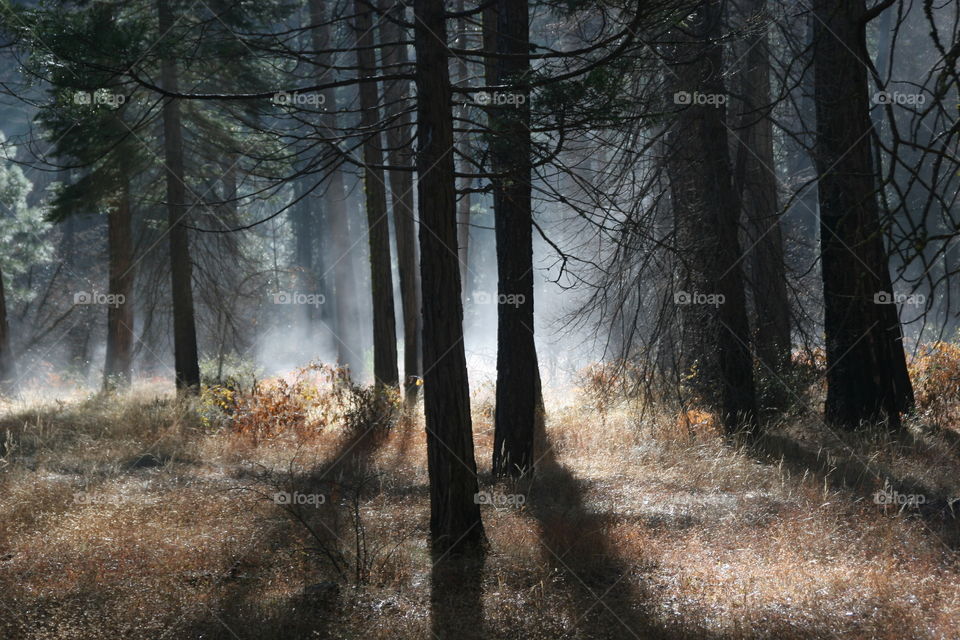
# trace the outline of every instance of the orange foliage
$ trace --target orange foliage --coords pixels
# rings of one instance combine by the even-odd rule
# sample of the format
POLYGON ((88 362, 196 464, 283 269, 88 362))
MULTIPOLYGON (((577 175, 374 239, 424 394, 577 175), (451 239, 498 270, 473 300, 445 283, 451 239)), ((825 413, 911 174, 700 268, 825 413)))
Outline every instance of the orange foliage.
POLYGON ((710 412, 697 409, 689 409, 679 414, 677 418, 676 429, 678 433, 685 433, 690 439, 712 438, 722 434, 722 426, 719 419, 716 414, 710 412))
POLYGON ((955 424, 960 415, 957 410, 960 397, 960 347, 955 343, 938 341, 924 345, 918 355, 909 366, 909 372, 913 385, 917 409, 938 422, 955 424))

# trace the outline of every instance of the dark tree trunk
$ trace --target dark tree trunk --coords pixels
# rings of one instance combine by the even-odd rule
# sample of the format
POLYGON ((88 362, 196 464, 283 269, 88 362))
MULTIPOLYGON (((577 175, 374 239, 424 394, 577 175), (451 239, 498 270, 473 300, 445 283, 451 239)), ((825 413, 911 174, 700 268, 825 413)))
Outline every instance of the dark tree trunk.
POLYGON ((6 289, 2 272, 0 272, 0 393, 6 395, 15 394, 17 390, 17 376, 15 358, 12 350, 6 301, 6 289))
POLYGON ((777 376, 789 364, 791 345, 790 311, 785 271, 783 241, 780 224, 772 124, 769 114, 771 107, 770 86, 770 56, 768 40, 769 17, 766 12, 766 0, 752 0, 743 8, 750 32, 744 43, 742 94, 736 174, 746 227, 749 278, 755 315, 755 344, 758 357, 768 370, 765 375, 777 376))
MULTIPOLYGON (((368 227, 373 317, 374 375, 376 384, 397 386, 399 381, 392 267, 384 174, 380 167, 383 163, 378 84, 365 81, 359 85, 360 107, 360 125, 363 137, 363 179, 368 227)), ((358 66, 361 77, 376 76, 376 63, 374 53, 373 5, 365 0, 356 0, 354 6, 356 13, 355 22, 358 66)))
MULTIPOLYGON (((163 107, 164 152, 171 273, 171 284, 174 324, 175 375, 178 392, 195 393, 199 391, 200 379, 197 342, 192 291, 192 265, 189 248, 188 230, 184 225, 187 212, 181 113, 179 101, 175 99, 167 99, 163 107)), ((174 92, 178 91, 178 75, 175 61, 168 57, 161 60, 161 81, 164 89, 174 92)), ((174 24, 174 17, 168 0, 158 0, 159 33, 168 35, 174 24)))
POLYGON ((669 78, 673 86, 667 96, 673 96, 678 115, 668 139, 666 166, 670 180, 680 259, 684 267, 679 279, 686 298, 680 297, 683 341, 682 367, 685 371, 696 370, 691 383, 700 399, 719 409, 727 432, 732 433, 744 427, 752 430, 756 424, 756 400, 739 249, 739 208, 733 188, 723 97, 726 93, 721 73, 722 52, 717 39, 720 23, 719 1, 709 0, 702 3, 682 31, 675 32, 680 41, 671 54, 669 78))
MULTIPOLYGON (((460 262, 463 301, 469 299, 472 280, 469 261, 471 197, 469 190, 473 181, 470 177, 463 177, 461 181, 462 193, 460 193, 457 208, 458 238, 458 255, 460 262)), ((463 86, 467 86, 470 77, 467 62, 465 58, 458 56, 456 62, 457 83, 463 86)), ((466 37, 466 22, 465 18, 458 18, 457 23, 457 48, 465 49, 469 47, 466 37)), ((463 159, 470 153, 465 140, 465 134, 460 134, 457 144, 458 155, 463 159)), ((462 165, 460 173, 469 173, 473 168, 464 160, 460 160, 462 165)), ((464 0, 458 0, 454 9, 458 12, 464 12, 464 0)), ((467 100, 464 100, 460 108, 460 112, 464 117, 468 113, 467 100)))
MULTIPOLYGON (((330 246, 334 253, 329 257, 333 278, 333 299, 335 319, 334 338, 336 342, 338 365, 347 367, 354 377, 363 371, 363 364, 359 317, 354 302, 357 290, 349 257, 353 246, 349 232, 346 192, 343 173, 339 167, 333 167, 326 179, 323 203, 330 229, 330 246)), ((323 0, 310 0, 311 23, 316 26, 310 31, 314 50, 321 51, 331 48, 330 27, 325 22, 330 19, 323 0)), ((323 130, 330 132, 337 131, 338 123, 336 90, 328 88, 322 91, 323 107, 320 123, 323 130)), ((319 54, 317 61, 317 77, 329 79, 331 75, 329 54, 319 54)))
MULTIPOLYGON (((404 334, 404 388, 407 405, 412 406, 416 399, 422 374, 421 341, 422 326, 420 312, 421 303, 419 275, 417 262, 416 227, 413 192, 414 188, 412 171, 397 170, 389 172, 393 217, 396 236, 400 291, 404 334)), ((391 123, 387 133, 389 165, 413 168, 414 160, 408 150, 412 144, 413 132, 409 116, 405 110, 409 84, 405 80, 388 83, 385 90, 388 119, 391 123)), ((399 69, 407 64, 406 45, 389 45, 384 48, 383 64, 386 69, 399 69)), ((406 32, 388 18, 380 22, 383 43, 392 43, 406 40, 406 32)), ((405 19, 404 4, 386 0, 381 8, 399 22, 405 19)))
POLYGON ((521 105, 519 98, 504 105, 489 107, 491 156, 494 173, 493 186, 498 275, 497 317, 498 321, 497 377, 493 469, 495 475, 521 475, 532 472, 534 460, 534 430, 537 396, 537 359, 534 338, 534 291, 533 284, 530 120, 528 79, 529 63, 523 56, 529 53, 529 17, 526 3, 499 0, 497 7, 497 51, 514 57, 498 59, 496 65, 496 84, 498 91, 524 97, 521 105))
POLYGON ((132 215, 129 188, 129 183, 123 185, 117 204, 111 210, 108 215, 109 293, 116 297, 117 303, 108 307, 106 357, 104 370, 103 389, 107 391, 129 386, 131 377, 134 335, 134 311, 133 294, 135 278, 132 227, 132 215))
POLYGON ((463 315, 456 245, 456 208, 451 99, 443 0, 414 0, 419 145, 417 162, 418 180, 419 233, 423 295, 424 410, 426 423, 431 502, 431 536, 434 551, 475 552, 481 549, 485 538, 476 497, 478 488, 469 402, 469 391, 462 328, 463 315))
POLYGON ((851 0, 841 3, 819 0, 814 3, 815 26, 814 39, 815 94, 817 125, 815 159, 819 180, 821 259, 824 291, 827 380, 826 418, 831 423, 853 428, 865 420, 883 419, 892 427, 900 427, 900 414, 913 404, 913 391, 908 377, 896 304, 877 304, 892 292, 887 257, 883 240, 877 196, 878 178, 873 160, 867 72, 863 62, 868 59, 865 43, 865 1, 851 0))

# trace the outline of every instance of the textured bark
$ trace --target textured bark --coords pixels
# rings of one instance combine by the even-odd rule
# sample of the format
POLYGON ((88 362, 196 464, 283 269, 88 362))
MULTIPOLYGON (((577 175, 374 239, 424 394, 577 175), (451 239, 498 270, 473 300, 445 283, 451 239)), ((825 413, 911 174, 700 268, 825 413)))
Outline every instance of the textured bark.
MULTIPOLYGON (((689 381, 699 399, 718 409, 729 434, 741 428, 753 429, 756 424, 756 400, 738 240, 739 208, 733 188, 728 145, 725 108, 715 100, 713 104, 677 105, 678 115, 668 137, 666 165, 669 176, 682 271, 679 275, 681 289, 688 294, 714 295, 719 304, 689 302, 680 307, 682 323, 682 369, 696 373, 689 381)), ((687 22, 683 32, 675 32, 679 41, 671 55, 670 94, 726 96, 722 75, 722 51, 716 39, 720 23, 720 5, 716 0, 704 1, 687 22)))
POLYGON ((770 103, 770 60, 768 28, 769 17, 766 13, 766 0, 750 0, 743 9, 751 29, 743 45, 746 51, 743 57, 744 73, 740 92, 742 96, 736 172, 746 229, 749 277, 747 283, 751 287, 755 321, 754 343, 759 360, 775 374, 789 365, 791 344, 790 311, 785 272, 783 241, 780 223, 773 143, 772 121, 769 117, 770 103))
POLYGON ((15 359, 12 350, 6 302, 6 289, 2 272, 0 272, 0 393, 7 395, 17 393, 17 377, 15 359))
POLYGON ((529 89, 526 84, 529 62, 521 56, 529 52, 529 19, 527 4, 502 0, 497 5, 497 52, 513 57, 498 59, 496 65, 497 90, 525 96, 523 104, 492 105, 488 110, 491 133, 490 142, 493 169, 497 176, 493 180, 494 209, 498 275, 498 320, 497 375, 493 468, 495 475, 522 475, 534 471, 534 433, 537 397, 537 359, 534 338, 534 300, 532 246, 532 222, 529 89))
MULTIPOLYGON (((412 406, 417 397, 422 370, 421 337, 422 325, 420 312, 421 304, 414 202, 413 173, 407 170, 395 170, 389 172, 393 219, 395 228, 404 338, 404 388, 407 405, 412 406)), ((394 81, 387 84, 385 90, 387 118, 391 125, 387 131, 388 157, 390 166, 413 168, 415 160, 408 151, 412 145, 413 131, 409 116, 405 110, 409 83, 405 81, 394 81)), ((383 64, 388 74, 407 65, 406 46, 388 45, 383 49, 383 64)), ((383 43, 392 43, 407 40, 406 33, 394 22, 387 18, 380 23, 383 43)), ((404 5, 388 0, 384 0, 380 8, 398 21, 404 20, 404 5)))
POLYGON ((106 357, 104 371, 103 388, 107 390, 129 386, 131 377, 134 337, 134 306, 133 293, 135 277, 134 265, 131 204, 128 184, 124 184, 116 205, 108 213, 109 292, 123 302, 108 307, 106 357))
POLYGON ((462 331, 463 314, 456 247, 455 188, 451 100, 443 0, 415 0, 416 79, 418 100, 418 200, 420 227, 419 233, 423 295, 424 410, 426 423, 431 503, 431 536, 434 552, 477 552, 482 549, 485 538, 476 497, 478 488, 472 434, 468 381, 462 331))
MULTIPOLYGON (((180 393, 195 393, 199 391, 200 377, 192 288, 192 264, 190 255, 188 234, 184 219, 188 211, 186 197, 182 124, 179 100, 168 98, 163 107, 164 157, 171 271, 171 286, 173 306, 175 366, 176 387, 180 393)), ((178 91, 178 74, 175 61, 168 57, 161 60, 161 81, 164 89, 173 92, 178 91)), ((175 22, 169 0, 158 0, 159 32, 167 35, 175 22)))
MULTIPOLYGON (((348 367, 352 375, 359 375, 363 370, 363 364, 359 316, 352 301, 357 292, 349 258, 352 247, 348 225, 348 215, 344 177, 339 167, 334 167, 326 178, 323 193, 323 205, 329 224, 330 244, 335 252, 329 257, 333 276, 333 300, 335 319, 334 337, 336 342, 338 365, 348 367)), ((310 32, 314 50, 321 51, 330 48, 329 26, 324 23, 329 19, 323 0, 310 0, 310 20, 314 27, 310 32)), ((335 89, 326 89, 321 92, 323 99, 323 112, 320 117, 320 125, 324 131, 337 131, 337 98, 335 89)), ((322 55, 317 58, 318 77, 328 80, 333 76, 329 69, 327 55, 322 55)))
POLYGON ((878 178, 873 161, 867 73, 862 61, 868 59, 865 43, 864 0, 851 0, 841 3, 819 0, 814 3, 815 18, 814 47, 815 96, 817 123, 815 162, 819 178, 821 257, 824 290, 827 379, 826 419, 831 423, 855 429, 862 421, 883 419, 892 427, 900 427, 900 413, 913 405, 913 393, 907 370, 896 304, 876 304, 875 295, 892 292, 888 261, 883 241, 877 192, 878 178))
MULTIPOLYGON (((364 138, 362 146, 364 167, 363 176, 369 243, 373 318, 374 376, 376 384, 397 386, 399 382, 392 265, 384 174, 381 167, 383 160, 378 83, 364 82, 359 85, 360 109, 360 124, 364 138)), ((375 10, 367 0, 354 0, 358 68, 362 77, 376 76, 376 63, 373 49, 374 41, 373 15, 375 10)))
MULTIPOLYGON (((463 300, 470 299, 471 279, 469 259, 471 195, 469 191, 473 180, 469 177, 463 177, 461 181, 461 191, 457 205, 458 241, 458 256, 460 264, 463 300)), ((456 82, 462 86, 466 86, 469 81, 469 73, 466 59, 458 56, 455 63, 456 75, 456 82)), ((458 18, 457 23, 457 47, 461 49, 469 48, 466 39, 466 22, 465 18, 458 18)), ((465 158, 469 152, 465 138, 465 134, 460 133, 457 140, 457 150, 461 159, 465 158)), ((473 169, 462 159, 460 173, 468 173, 473 169)), ((464 12, 464 0, 457 0, 455 7, 456 12, 464 12)), ((460 109, 461 114, 466 115, 467 109, 467 100, 464 100, 460 109)))

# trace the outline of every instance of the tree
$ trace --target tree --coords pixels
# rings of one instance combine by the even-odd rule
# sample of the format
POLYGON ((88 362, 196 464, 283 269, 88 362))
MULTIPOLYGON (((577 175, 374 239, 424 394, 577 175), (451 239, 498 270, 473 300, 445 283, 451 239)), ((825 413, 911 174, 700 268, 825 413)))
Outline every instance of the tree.
MULTIPOLYGON (((187 204, 183 150, 183 135, 179 99, 166 98, 162 110, 166 190, 173 313, 176 387, 180 393, 195 393, 199 391, 200 377, 192 288, 192 267, 186 218, 189 212, 187 204)), ((160 45, 168 50, 162 59, 160 76, 163 89, 172 92, 178 92, 178 74, 176 62, 170 49, 171 31, 175 24, 170 0, 157 0, 159 34, 168 41, 160 45)))
POLYGON ((893 428, 900 427, 900 414, 913 405, 913 390, 908 376, 897 307, 889 302, 892 290, 878 202, 878 176, 873 157, 867 71, 866 26, 869 17, 864 0, 852 0, 841 3, 819 0, 814 1, 814 93, 817 119, 815 161, 819 182, 821 265, 823 284, 827 378, 826 419, 833 424, 856 429, 862 421, 883 420, 893 428))
POLYGON ((537 358, 534 337, 534 298, 533 275, 530 112, 529 62, 525 57, 530 51, 528 5, 524 3, 499 0, 497 8, 495 87, 488 110, 494 208, 498 280, 497 315, 498 320, 496 408, 493 459, 493 470, 496 475, 525 475, 533 470, 534 429, 537 398, 537 358))
POLYGON ((461 292, 457 254, 456 201, 453 149, 453 131, 444 6, 443 0, 414 0, 417 102, 419 147, 417 158, 423 321, 424 408, 426 422, 431 509, 430 527, 433 549, 437 553, 478 551, 485 538, 476 497, 478 488, 472 437, 468 381, 463 341, 461 292))
MULTIPOLYGON (((392 169, 389 173, 393 220, 395 232, 404 336, 404 374, 405 396, 408 407, 412 405, 416 398, 422 373, 421 342, 421 299, 417 257, 416 223, 413 196, 413 168, 414 160, 406 150, 412 145, 413 132, 406 104, 409 82, 405 80, 396 80, 385 84, 388 158, 392 169)), ((405 20, 404 4, 387 0, 382 0, 381 9, 385 16, 380 25, 382 40, 384 44, 382 57, 384 70, 402 69, 408 65, 406 44, 399 44, 405 40, 406 32, 399 27, 405 20)))
POLYGON ((751 0, 741 9, 745 19, 746 36, 743 43, 743 69, 740 87, 741 97, 734 171, 734 178, 747 232, 745 237, 749 277, 747 281, 752 295, 755 323, 755 345, 758 358, 775 377, 789 364, 791 353, 790 307, 787 292, 782 231, 780 225, 772 126, 770 86, 769 16, 766 10, 767 0, 751 0))
MULTIPOLYGON (((399 382, 393 283, 385 182, 382 166, 383 156, 378 83, 367 81, 359 84, 360 108, 360 127, 363 138, 363 175, 370 253, 371 285, 373 313, 374 377, 378 385, 397 386, 399 382)), ((361 78, 376 76, 377 72, 374 45, 373 5, 366 0, 355 0, 355 23, 358 70, 361 78)))
POLYGON ((666 162, 676 229, 681 289, 676 299, 680 306, 683 326, 684 372, 689 372, 698 396, 719 409, 725 429, 731 434, 744 426, 751 430, 756 424, 756 400, 742 277, 740 267, 739 204, 733 191, 724 103, 726 94, 722 74, 722 49, 717 40, 721 21, 720 1, 704 0, 675 32, 679 43, 671 47, 668 97, 672 97, 678 111, 667 141, 666 162))

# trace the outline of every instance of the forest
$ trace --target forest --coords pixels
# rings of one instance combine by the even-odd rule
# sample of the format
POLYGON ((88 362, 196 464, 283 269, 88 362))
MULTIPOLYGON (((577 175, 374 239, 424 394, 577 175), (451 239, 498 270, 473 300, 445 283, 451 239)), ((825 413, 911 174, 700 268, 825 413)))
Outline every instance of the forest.
POLYGON ((628 639, 959 639, 960 620, 960 2, 939 0, 0 0, 0 640, 628 639))

